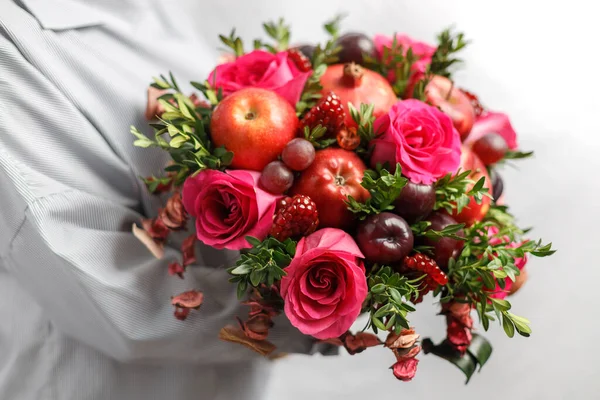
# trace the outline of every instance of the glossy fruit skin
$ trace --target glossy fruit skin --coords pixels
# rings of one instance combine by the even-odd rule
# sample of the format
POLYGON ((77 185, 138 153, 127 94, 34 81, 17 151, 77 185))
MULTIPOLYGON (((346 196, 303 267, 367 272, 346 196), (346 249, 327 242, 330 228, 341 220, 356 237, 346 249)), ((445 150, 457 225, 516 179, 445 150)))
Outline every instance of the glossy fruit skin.
POLYGON ((299 122, 294 109, 285 99, 274 92, 258 88, 244 88, 226 97, 216 108, 212 116, 210 124, 211 138, 216 147, 223 146, 234 153, 231 168, 261 171, 270 162, 276 160, 287 143, 295 137, 299 122))
MULTIPOLYGON (((486 168, 482 161, 476 156, 474 152, 463 145, 462 150, 460 168, 463 171, 471 170, 470 180, 471 179, 476 182, 483 177, 485 177, 484 187, 488 189, 488 193, 492 194, 492 184, 486 168)), ((491 201, 490 197, 484 196, 481 204, 477 204, 474 198, 472 198, 467 206, 458 214, 454 211, 451 216, 459 222, 470 225, 483 219, 490 207, 491 201)))
POLYGON ((475 153, 485 165, 491 165, 496 163, 504 158, 504 156, 509 149, 506 140, 500 135, 496 133, 487 133, 472 144, 472 149, 475 153))
POLYGON ((313 57, 316 46, 308 44, 304 44, 306 45, 302 45, 295 47, 297 49, 308 58, 311 59, 313 57))
POLYGON ((269 163, 262 171, 260 179, 260 184, 261 188, 273 194, 282 194, 288 190, 292 186, 294 179, 294 173, 282 162, 277 160, 269 163))
POLYGON ((426 87, 426 97, 428 102, 433 105, 438 107, 451 118, 455 127, 459 133, 463 142, 472 129, 475 119, 475 111, 470 99, 461 90, 454 86, 448 78, 435 75, 426 87))
POLYGON ((408 223, 413 223, 422 219, 431 213, 435 204, 436 198, 435 189, 434 185, 429 185, 419 184, 408 181, 402 190, 399 196, 394 203, 394 213, 395 213, 403 217, 408 223))
POLYGON ((492 184, 493 189, 492 192, 493 193, 494 201, 497 201, 502 195, 504 187, 503 180, 499 174, 495 169, 492 169, 491 172, 490 176, 492 184))
POLYGON ((335 45, 340 46, 341 50, 338 55, 339 59, 338 63, 344 63, 353 62, 359 64, 364 64, 363 54, 367 54, 374 58, 376 49, 372 39, 363 33, 355 33, 353 32, 342 35, 336 40, 335 45))
POLYGON ((304 170, 310 166, 314 160, 316 152, 313 145, 308 140, 301 138, 295 138, 286 145, 282 152, 282 161, 290 168, 295 171, 300 171, 304 170))
POLYGON ((372 215, 360 222, 357 228, 356 241, 366 260, 375 263, 381 263, 388 264, 400 262, 412 251, 414 244, 414 237, 411 229, 408 223, 401 217, 388 212, 383 212, 379 214, 372 215))
MULTIPOLYGON (((443 271, 447 270, 449 258, 458 256, 464 246, 464 242, 460 240, 445 237, 446 238, 434 239, 423 238, 420 240, 420 244, 433 247, 434 256, 433 258, 438 265, 443 271)), ((440 231, 446 227, 446 226, 458 223, 455 219, 444 213, 438 212, 434 212, 425 219, 431 223, 430 229, 440 231)), ((458 236, 464 236, 464 232, 462 230, 457 233, 458 236)))
POLYGON ((398 100, 390 84, 384 77, 377 73, 367 69, 363 69, 364 73, 359 82, 349 82, 344 76, 344 68, 345 64, 335 64, 328 67, 321 79, 322 91, 324 95, 332 91, 341 99, 342 103, 346 108, 346 125, 350 127, 356 125, 351 116, 347 104, 351 103, 354 107, 358 109, 361 103, 374 105, 374 115, 376 118, 386 114, 390 109, 398 100))
POLYGON ((315 159, 309 168, 302 172, 290 190, 291 195, 300 194, 309 196, 316 203, 320 222, 319 227, 331 227, 343 229, 348 229, 355 225, 354 214, 347 209, 346 200, 349 195, 359 201, 364 201, 370 196, 368 191, 360 185, 366 168, 365 164, 354 152, 336 148, 328 148, 316 152, 315 159))

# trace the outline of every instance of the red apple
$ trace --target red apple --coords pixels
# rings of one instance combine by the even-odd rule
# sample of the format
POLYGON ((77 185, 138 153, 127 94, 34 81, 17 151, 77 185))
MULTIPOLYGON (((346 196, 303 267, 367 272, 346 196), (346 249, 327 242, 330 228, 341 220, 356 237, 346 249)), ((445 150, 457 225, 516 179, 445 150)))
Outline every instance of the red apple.
POLYGON ((445 77, 435 75, 431 80, 426 87, 426 96, 429 103, 440 108, 446 114, 451 118, 455 127, 460 134, 463 141, 469 134, 473 126, 475 119, 475 114, 474 109, 470 100, 463 92, 454 86, 452 81, 445 77))
MULTIPOLYGON (((471 170, 470 180, 471 179, 476 182, 483 177, 485 177, 485 182, 484 187, 488 189, 488 193, 492 194, 492 183, 485 166, 482 161, 478 158, 472 150, 464 146, 462 148, 461 161, 460 165, 461 171, 471 170)), ((458 214, 454 211, 452 215, 457 222, 469 225, 473 224, 475 221, 479 221, 483 219, 490 207, 491 199, 488 197, 484 196, 481 204, 477 204, 474 198, 471 198, 469 204, 458 214)))
POLYGON ((270 162, 276 160, 281 153, 286 144, 294 138, 299 122, 294 109, 284 98, 272 91, 258 88, 246 88, 233 93, 220 102, 213 113, 210 124, 211 138, 215 146, 223 146, 234 153, 231 167, 238 169, 247 169, 261 171, 270 162))
POLYGON ((308 169, 304 170, 290 190, 291 195, 299 194, 308 195, 316 204, 319 216, 320 227, 333 227, 343 229, 352 227, 354 220, 354 214, 347 209, 346 199, 350 195, 358 201, 364 201, 370 196, 369 192, 360 185, 366 168, 365 164, 354 152, 336 148, 329 148, 316 152, 315 159, 308 169))

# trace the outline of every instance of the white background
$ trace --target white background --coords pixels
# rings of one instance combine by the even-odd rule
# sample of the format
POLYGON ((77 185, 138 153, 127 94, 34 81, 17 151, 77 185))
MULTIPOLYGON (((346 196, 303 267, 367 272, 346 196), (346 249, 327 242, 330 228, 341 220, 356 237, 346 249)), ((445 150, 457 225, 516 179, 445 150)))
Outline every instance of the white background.
MULTIPOLYGON (((598 289, 600 281, 600 263, 598 259, 600 208, 597 195, 600 141, 600 86, 598 82, 600 25, 594 1, 483 1, 479 0, 311 1, 228 1, 198 3, 199 15, 209 10, 210 18, 199 20, 199 27, 209 39, 217 33, 227 33, 233 25, 248 39, 260 36, 260 21, 284 16, 293 26, 293 40, 323 40, 322 22, 340 11, 349 12, 343 28, 363 31, 369 34, 403 32, 422 40, 433 41, 436 33, 453 23, 474 42, 464 53, 466 65, 456 76, 459 86, 474 90, 489 108, 510 113, 522 150, 535 150, 536 158, 519 162, 519 170, 509 169, 504 172, 507 201, 523 226, 535 226, 532 236, 553 242, 559 253, 550 258, 532 260, 529 265, 530 279, 523 290, 512 298, 515 313, 532 320, 532 338, 506 338, 500 326, 494 325, 486 335, 494 344, 494 352, 488 364, 465 387, 463 375, 448 363, 433 356, 421 355, 418 374, 411 383, 397 382, 387 368, 394 362, 391 353, 382 349, 373 349, 353 357, 345 355, 330 358, 295 356, 277 362, 269 386, 269 400, 290 399, 429 399, 438 397, 448 399, 600 399, 600 333, 598 289)), ((440 340, 444 333, 443 317, 434 316, 438 308, 429 301, 422 304, 411 322, 422 335, 440 340)))

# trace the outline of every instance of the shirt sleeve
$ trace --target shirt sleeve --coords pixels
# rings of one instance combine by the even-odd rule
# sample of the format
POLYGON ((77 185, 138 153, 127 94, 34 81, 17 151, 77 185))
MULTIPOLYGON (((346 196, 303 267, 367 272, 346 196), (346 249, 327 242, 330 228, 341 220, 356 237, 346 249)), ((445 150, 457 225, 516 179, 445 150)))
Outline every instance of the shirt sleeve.
MULTIPOLYGON (((213 364, 254 358, 256 354, 240 345, 219 341, 218 332, 224 326, 235 322, 235 316, 245 317, 248 310, 239 304, 232 284, 227 281, 227 272, 210 260, 224 259, 222 266, 234 260, 208 248, 200 254, 199 264, 191 269, 184 280, 167 275, 168 261, 181 257, 176 249, 167 248, 163 260, 156 260, 131 232, 131 225, 141 219, 140 189, 128 163, 118 156, 98 130, 65 93, 32 66, 0 31, 0 187, 2 191, 0 203, 0 267, 8 270, 39 304, 55 327, 64 333, 120 361, 156 364, 189 362, 213 364), (190 289, 201 290, 205 296, 204 304, 185 321, 175 320, 169 297, 190 289)), ((309 352, 313 342, 303 336, 283 317, 276 320, 276 328, 268 338, 284 352, 309 352)))

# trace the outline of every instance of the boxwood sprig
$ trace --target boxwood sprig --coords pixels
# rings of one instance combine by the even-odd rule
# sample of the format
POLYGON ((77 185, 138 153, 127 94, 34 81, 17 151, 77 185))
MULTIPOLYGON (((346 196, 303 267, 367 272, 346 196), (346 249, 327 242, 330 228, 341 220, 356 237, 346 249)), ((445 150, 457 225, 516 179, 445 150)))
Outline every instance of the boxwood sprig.
POLYGON ((398 163, 393 174, 379 164, 375 170, 369 169, 365 171, 361 184, 370 193, 370 197, 364 202, 360 202, 348 195, 347 205, 349 210, 358 215, 358 219, 364 219, 369 215, 378 214, 384 211, 389 211, 394 209, 393 202, 397 199, 408 180, 401 175, 401 167, 398 163))

